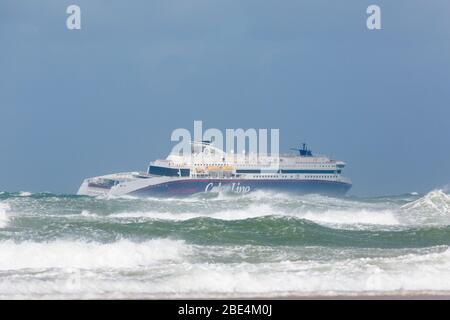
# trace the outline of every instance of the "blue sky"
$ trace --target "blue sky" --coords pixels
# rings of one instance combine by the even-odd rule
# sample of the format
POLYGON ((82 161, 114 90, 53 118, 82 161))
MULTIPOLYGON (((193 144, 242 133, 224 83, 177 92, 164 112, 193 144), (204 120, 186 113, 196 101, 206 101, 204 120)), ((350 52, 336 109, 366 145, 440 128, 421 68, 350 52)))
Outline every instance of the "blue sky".
POLYGON ((148 0, 142 1, 94 0, 50 1, 1 0, 0 9, 0 190, 50 191, 60 193, 74 193, 84 177, 119 171, 144 170, 149 160, 165 156, 171 149, 170 134, 176 127, 192 128, 194 120, 203 120, 205 128, 280 128, 281 150, 286 150, 306 140, 313 150, 346 161, 348 165, 345 172, 354 182, 353 195, 381 195, 416 191, 423 192, 449 184, 450 175, 450 2, 443 0, 373 1, 273 0, 148 0), (82 30, 71 31, 66 28, 66 7, 71 4, 80 5, 82 12, 82 30), (382 30, 370 31, 366 28, 366 8, 371 4, 380 5, 382 12, 382 30))

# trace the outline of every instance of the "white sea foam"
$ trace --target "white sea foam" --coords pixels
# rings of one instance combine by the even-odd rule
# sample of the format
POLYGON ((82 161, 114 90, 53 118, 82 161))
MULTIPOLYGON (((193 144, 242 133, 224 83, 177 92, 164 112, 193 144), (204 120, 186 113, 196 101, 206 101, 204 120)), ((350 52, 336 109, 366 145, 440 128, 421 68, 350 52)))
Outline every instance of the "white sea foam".
POLYGON ((31 192, 21 191, 20 193, 19 191, 19 196, 22 197, 28 197, 32 195, 32 194, 31 192))
MULTIPOLYGON (((142 258, 137 259, 124 248, 123 255, 135 263, 113 263, 111 258, 108 263, 90 263, 81 265, 101 267, 101 269, 78 270, 79 282, 77 287, 67 286, 67 282, 77 273, 70 267, 77 264, 63 264, 64 270, 50 270, 24 274, 16 273, 16 277, 5 277, 0 283, 0 297, 27 297, 42 298, 46 297, 61 298, 67 297, 80 298, 107 298, 184 297, 188 298, 203 297, 255 297, 351 294, 360 294, 364 293, 381 294, 385 293, 404 294, 421 292, 450 293, 450 253, 448 249, 442 252, 409 254, 392 257, 364 258, 316 261, 305 260, 257 263, 200 263, 185 261, 181 263, 165 263, 165 261, 142 268, 142 258)), ((98 260, 92 254, 91 259, 98 260)))
POLYGON ((84 217, 96 217, 99 215, 93 214, 88 210, 82 210, 82 211, 80 215, 84 217))
POLYGON ((198 265, 187 272, 171 279, 168 283, 164 283, 165 292, 182 292, 201 296, 207 293, 229 293, 239 295, 259 295, 321 294, 359 292, 381 292, 450 291, 450 261, 450 254, 448 250, 442 253, 435 253, 422 255, 412 254, 391 258, 364 258, 329 262, 307 261, 286 261, 279 263, 227 265, 198 265))
MULTIPOLYGON (((305 197, 306 196, 300 197, 296 197, 286 193, 281 192, 267 191, 257 190, 259 191, 256 191, 241 195, 237 195, 240 197, 258 201, 271 199, 269 200, 279 200, 288 201, 294 199, 301 199, 305 197)), ((236 195, 227 193, 225 193, 221 196, 225 198, 230 198, 232 197, 236 198, 236 195)))
POLYGON ((5 228, 7 225, 9 221, 9 218, 8 211, 10 211, 10 206, 9 204, 4 202, 0 202, 0 228, 5 228))
POLYGON ((18 243, 11 241, 6 241, 0 242, 0 251, 1 255, 0 264, 0 270, 34 269, 47 268, 84 268, 88 269, 103 268, 134 268, 143 267, 164 261, 181 261, 184 255, 190 253, 190 247, 182 241, 165 239, 156 239, 139 243, 126 240, 122 240, 112 243, 104 243, 59 240, 50 242, 38 243, 40 242, 26 242, 18 243))
POLYGON ((182 268, 178 268, 178 273, 166 281, 156 281, 154 291, 169 294, 174 293, 201 296, 220 294, 251 295, 283 295, 295 293, 300 294, 321 294, 359 292, 390 292, 423 291, 431 290, 438 291, 450 291, 450 281, 445 280, 450 278, 450 251, 440 253, 418 254, 411 254, 390 258, 364 258, 330 262, 310 261, 285 261, 278 263, 271 263, 251 264, 247 263, 233 264, 197 264, 182 268))
POLYGON ((399 222, 394 213, 389 210, 376 211, 364 210, 348 210, 344 211, 332 210, 322 212, 309 212, 300 216, 303 218, 318 223, 322 223, 336 225, 387 225, 385 226, 399 225, 399 222))

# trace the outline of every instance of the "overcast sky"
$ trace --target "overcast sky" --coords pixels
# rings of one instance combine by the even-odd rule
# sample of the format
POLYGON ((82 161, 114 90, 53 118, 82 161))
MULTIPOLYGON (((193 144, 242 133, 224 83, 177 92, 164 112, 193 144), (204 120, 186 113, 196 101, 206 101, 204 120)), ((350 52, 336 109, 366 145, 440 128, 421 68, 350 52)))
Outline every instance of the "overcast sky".
POLYGON ((276 0, 85 0, 60 1, 0 0, 0 191, 50 191, 58 193, 74 193, 84 177, 120 171, 144 170, 150 160, 166 156, 171 149, 170 134, 176 128, 193 128, 193 120, 203 120, 205 128, 280 128, 281 149, 285 151, 303 141, 307 141, 313 150, 347 162, 345 174, 355 182, 351 193, 357 195, 379 195, 428 191, 450 183, 450 2, 446 0, 368 1, 276 0), (366 8, 371 4, 380 5, 382 14, 382 30, 370 31, 366 28, 366 8), (66 7, 71 4, 80 5, 82 13, 81 30, 67 30, 66 25, 66 7))

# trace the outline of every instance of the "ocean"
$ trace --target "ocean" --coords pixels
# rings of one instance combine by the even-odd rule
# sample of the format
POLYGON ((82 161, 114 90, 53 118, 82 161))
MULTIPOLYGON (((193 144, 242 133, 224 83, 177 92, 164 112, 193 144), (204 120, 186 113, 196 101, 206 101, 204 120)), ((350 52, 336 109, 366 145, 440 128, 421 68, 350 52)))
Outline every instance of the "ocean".
POLYGON ((62 299, 209 298, 279 298, 323 296, 396 295, 450 295, 450 194, 438 189, 425 194, 410 194, 369 198, 357 197, 334 198, 315 195, 297 196, 273 193, 251 193, 246 195, 210 194, 178 199, 99 198, 46 193, 0 192, 0 298, 62 299))

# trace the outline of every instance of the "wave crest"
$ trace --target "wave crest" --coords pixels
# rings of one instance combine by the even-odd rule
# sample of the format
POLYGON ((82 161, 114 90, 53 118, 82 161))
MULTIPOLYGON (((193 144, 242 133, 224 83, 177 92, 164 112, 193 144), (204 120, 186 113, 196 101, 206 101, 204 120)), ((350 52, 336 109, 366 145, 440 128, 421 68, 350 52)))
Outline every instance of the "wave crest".
POLYGON ((411 210, 424 210, 431 211, 437 213, 447 215, 445 214, 450 214, 450 196, 441 189, 437 189, 439 190, 434 190, 428 193, 424 196, 414 201, 402 206, 402 209, 411 210))
POLYGON ((10 210, 10 207, 8 203, 0 202, 0 228, 5 228, 7 225, 9 221, 9 217, 7 212, 10 210))
POLYGON ((156 239, 143 242, 134 242, 127 240, 122 240, 112 243, 106 243, 60 240, 48 242, 27 242, 18 243, 11 241, 6 241, 0 242, 0 251, 2 254, 2 259, 0 259, 0 270, 11 270, 35 268, 77 268, 86 269, 109 268, 130 268, 143 267, 164 261, 181 261, 184 255, 190 252, 190 247, 180 240, 160 239, 156 239))

